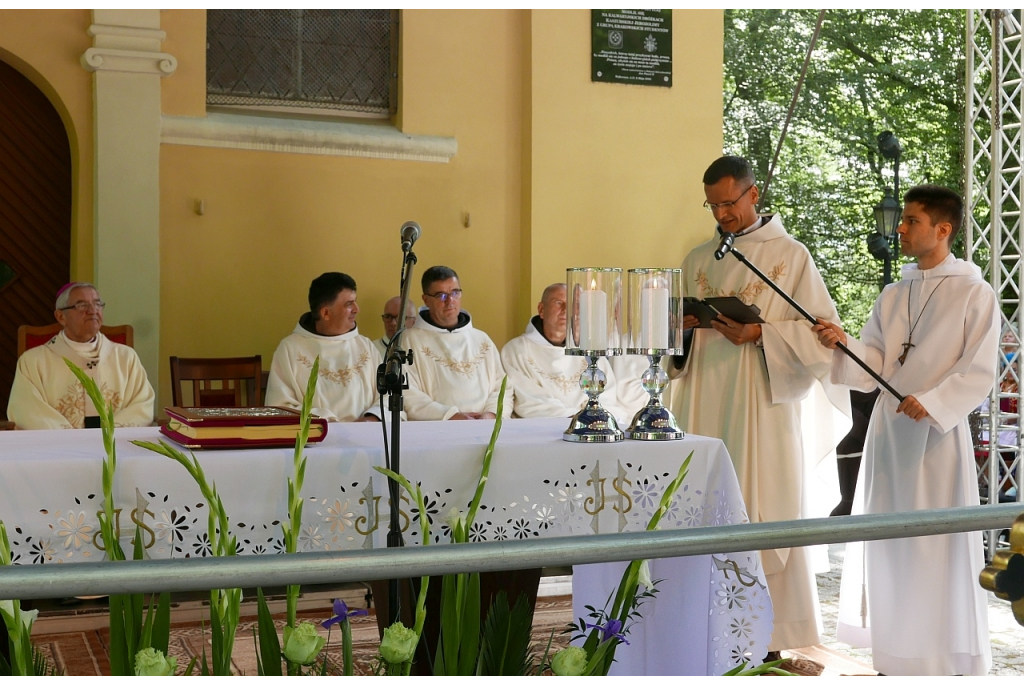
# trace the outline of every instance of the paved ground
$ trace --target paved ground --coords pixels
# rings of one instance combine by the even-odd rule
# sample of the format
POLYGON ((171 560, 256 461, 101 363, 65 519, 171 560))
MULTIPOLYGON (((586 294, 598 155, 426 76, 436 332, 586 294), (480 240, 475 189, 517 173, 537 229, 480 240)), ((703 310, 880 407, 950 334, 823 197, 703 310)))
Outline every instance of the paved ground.
MULTIPOLYGON (((1024 675, 1024 627, 1016 623, 1009 604, 989 593, 989 624, 993 655, 993 667, 989 675, 1024 675)), ((871 654, 869 649, 854 649, 835 640, 835 634, 842 564, 845 545, 840 544, 828 547, 832 570, 826 574, 819 574, 817 578, 825 631, 825 646, 842 654, 870 665, 871 654)))

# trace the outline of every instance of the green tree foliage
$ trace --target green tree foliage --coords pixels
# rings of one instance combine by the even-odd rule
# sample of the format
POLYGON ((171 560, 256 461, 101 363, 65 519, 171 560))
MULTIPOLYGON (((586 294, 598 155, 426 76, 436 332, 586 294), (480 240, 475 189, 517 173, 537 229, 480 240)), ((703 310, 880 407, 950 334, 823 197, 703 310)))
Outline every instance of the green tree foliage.
MULTIPOLYGON (((881 264, 868 253, 864 237, 874 229, 873 206, 881 200, 885 186, 893 186, 893 163, 879 155, 876 138, 883 130, 893 130, 902 143, 901 192, 919 183, 935 183, 961 190, 963 174, 964 67, 965 19, 964 10, 829 10, 826 15, 763 210, 781 213, 788 230, 808 247, 827 284, 845 325, 856 334, 867 318, 881 282, 881 264)), ((818 10, 725 10, 725 151, 749 157, 763 186, 817 19, 818 10)))

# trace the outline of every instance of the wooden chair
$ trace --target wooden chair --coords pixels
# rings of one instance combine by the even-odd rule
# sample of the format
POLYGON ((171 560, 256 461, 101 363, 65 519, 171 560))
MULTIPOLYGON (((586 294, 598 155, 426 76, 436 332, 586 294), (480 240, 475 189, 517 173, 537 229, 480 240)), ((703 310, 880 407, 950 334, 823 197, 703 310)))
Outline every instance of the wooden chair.
MULTIPOLYGON (((19 358, 27 350, 45 344, 60 332, 61 326, 58 322, 44 326, 37 326, 21 325, 18 329, 18 342, 17 353, 19 358)), ((122 325, 118 326, 101 326, 101 332, 112 341, 132 347, 134 342, 133 329, 131 325, 122 325)))
POLYGON ((186 358, 170 357, 173 406, 226 407, 262 406, 261 378, 262 374, 261 355, 250 357, 228 358, 186 358), (185 404, 182 389, 183 382, 192 384, 192 404, 185 404), (214 382, 219 382, 220 387, 213 387, 214 382), (243 386, 246 386, 243 402, 243 386))

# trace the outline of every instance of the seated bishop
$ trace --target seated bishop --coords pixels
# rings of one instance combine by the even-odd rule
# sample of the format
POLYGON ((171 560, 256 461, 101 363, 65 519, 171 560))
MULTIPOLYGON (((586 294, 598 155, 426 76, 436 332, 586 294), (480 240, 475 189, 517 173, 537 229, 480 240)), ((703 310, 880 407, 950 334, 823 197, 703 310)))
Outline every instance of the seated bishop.
MULTIPOLYGON (((456 272, 448 267, 435 266, 426 270, 421 278, 424 306, 420 310, 416 326, 403 335, 403 345, 413 352, 413 364, 407 368, 409 389, 405 393, 405 409, 410 420, 484 419, 495 418, 500 387, 505 374, 497 348, 487 334, 473 327, 471 315, 461 309, 462 291, 456 272)), ((511 416, 513 397, 511 378, 506 389, 503 415, 511 416)))
MULTIPOLYGON (((399 313, 401 302, 401 296, 396 296, 386 302, 382 316, 385 332, 383 337, 373 341, 383 359, 386 354, 387 347, 402 322, 399 313)), ((407 330, 411 328, 416 324, 417 315, 415 306, 410 299, 406 304, 406 312, 404 325, 407 330)))
POLYGON ((265 400, 267 405, 300 410, 315 357, 320 356, 319 375, 313 403, 313 413, 330 421, 356 421, 379 420, 379 399, 376 386, 376 373, 382 357, 371 340, 359 334, 356 319, 359 309, 356 300, 356 281, 346 273, 328 272, 314 279, 310 285, 308 297, 310 310, 301 316, 293 332, 280 343, 273 357, 265 400))
POLYGON ((138 355, 132 348, 109 340, 100 332, 105 304, 91 283, 75 282, 64 286, 57 294, 54 316, 63 329, 45 344, 28 350, 19 358, 8 407, 8 417, 20 429, 57 429, 98 427, 98 413, 82 385, 63 361, 66 357, 95 381, 101 393, 112 408, 116 426, 147 426, 152 424, 155 395, 138 355))
MULTIPOLYGON (((566 287, 565 283, 554 283, 545 289, 537 308, 538 314, 528 323, 524 334, 509 341, 501 351, 501 361, 515 387, 514 414, 522 418, 551 417, 570 417, 579 412, 588 399, 580 386, 580 376, 587 364, 584 357, 566 355, 564 349, 566 334, 567 310, 566 287)), ((602 405, 621 423, 633 418, 628 409, 618 398, 616 377, 607 358, 601 358, 597 365, 607 376, 607 384, 599 399, 602 405)))

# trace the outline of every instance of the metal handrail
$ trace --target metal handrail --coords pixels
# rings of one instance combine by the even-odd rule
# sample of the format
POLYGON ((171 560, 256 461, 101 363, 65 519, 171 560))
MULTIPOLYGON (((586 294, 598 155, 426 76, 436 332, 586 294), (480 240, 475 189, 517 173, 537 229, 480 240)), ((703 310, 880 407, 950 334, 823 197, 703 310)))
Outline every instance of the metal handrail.
POLYGON ((493 571, 642 559, 688 556, 872 540, 912 537, 1006 528, 1024 511, 1024 503, 1007 504, 830 518, 615 534, 383 549, 274 555, 59 564, 0 567, 0 599, 39 599, 91 594, 115 594, 194 591, 230 587, 267 587, 294 584, 311 585, 472 572, 493 571))

